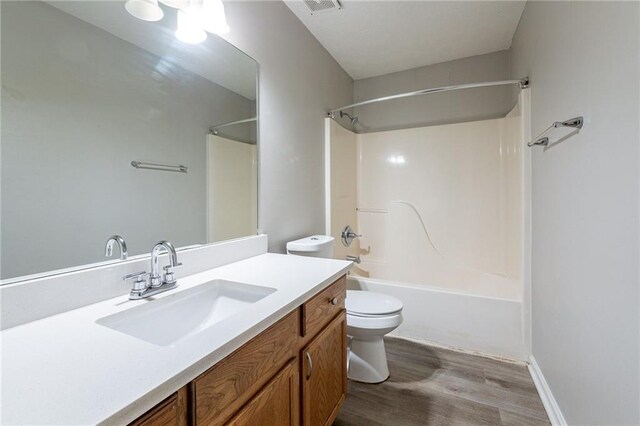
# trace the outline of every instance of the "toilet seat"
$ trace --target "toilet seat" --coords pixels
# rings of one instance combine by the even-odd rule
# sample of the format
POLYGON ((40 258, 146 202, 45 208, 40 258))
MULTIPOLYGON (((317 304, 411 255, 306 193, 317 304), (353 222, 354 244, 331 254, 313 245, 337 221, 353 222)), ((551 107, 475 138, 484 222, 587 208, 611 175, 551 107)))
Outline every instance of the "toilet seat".
POLYGON ((387 317, 397 315, 402 311, 403 306, 402 301, 394 297, 384 294, 366 291, 352 290, 347 290, 347 296, 345 304, 347 314, 354 317, 373 318, 387 317))
POLYGON ((365 330, 379 330, 394 329, 402 323, 403 319, 401 313, 383 316, 365 316, 353 315, 347 312, 347 326, 349 330, 356 329, 354 328, 365 330))

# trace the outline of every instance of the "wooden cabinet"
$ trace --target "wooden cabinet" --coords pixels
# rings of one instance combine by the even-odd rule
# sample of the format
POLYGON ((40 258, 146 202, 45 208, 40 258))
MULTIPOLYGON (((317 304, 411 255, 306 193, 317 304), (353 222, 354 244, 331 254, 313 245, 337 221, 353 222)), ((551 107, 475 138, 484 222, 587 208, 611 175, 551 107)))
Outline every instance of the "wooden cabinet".
POLYGON ((185 426, 188 424, 187 409, 187 389, 185 386, 139 418, 130 424, 132 426, 185 426))
POLYGON ((302 382, 302 392, 304 424, 308 426, 318 426, 331 425, 346 397, 347 382, 346 359, 346 315, 343 311, 302 350, 303 367, 302 382))
POLYGON ((305 426, 331 425, 346 397, 346 314, 344 308, 346 293, 346 278, 343 276, 290 313, 192 381, 187 385, 131 424, 138 426, 181 426, 244 425, 296 426, 301 423, 305 426))
POLYGON ((304 340, 307 341, 314 336, 329 322, 339 313, 344 310, 346 295, 346 276, 343 276, 328 287, 313 297, 302 305, 302 336, 308 338, 304 340))
POLYGON ((288 361, 297 356, 298 350, 297 337, 299 333, 300 320, 299 311, 295 310, 201 375, 192 382, 193 407, 195 424, 200 425, 222 425, 236 412, 278 372, 288 361))
POLYGON ((234 426, 297 426, 300 422, 300 414, 299 407, 300 401, 298 361, 295 357, 273 378, 267 383, 263 389, 246 404, 231 420, 227 425, 234 426))

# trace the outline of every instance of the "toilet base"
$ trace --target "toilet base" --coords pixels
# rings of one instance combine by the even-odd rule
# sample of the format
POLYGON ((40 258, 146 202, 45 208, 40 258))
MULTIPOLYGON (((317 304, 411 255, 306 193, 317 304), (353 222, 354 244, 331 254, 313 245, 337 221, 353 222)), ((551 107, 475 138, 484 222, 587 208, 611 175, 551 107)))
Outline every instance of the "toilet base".
POLYGON ((350 346, 348 366, 348 379, 360 382, 373 384, 385 382, 389 377, 389 373, 383 337, 360 339, 350 336, 350 346))

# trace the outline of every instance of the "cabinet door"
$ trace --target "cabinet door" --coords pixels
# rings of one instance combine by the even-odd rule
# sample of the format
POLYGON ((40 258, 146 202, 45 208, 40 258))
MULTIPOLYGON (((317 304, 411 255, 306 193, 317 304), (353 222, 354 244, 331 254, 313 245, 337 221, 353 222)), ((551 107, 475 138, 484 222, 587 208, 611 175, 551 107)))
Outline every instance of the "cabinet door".
POLYGON ((346 315, 343 310, 339 315, 324 328, 302 351, 303 374, 302 372, 303 416, 305 426, 318 426, 331 425, 346 397, 347 378, 346 363, 346 315))
POLYGON ((298 339, 300 324, 299 310, 297 309, 254 338, 217 364, 194 380, 191 387, 194 404, 193 408, 196 426, 219 426, 224 424, 259 392, 292 358, 297 357, 299 352, 298 339))
POLYGON ((299 409, 299 373, 298 362, 295 358, 281 370, 229 421, 228 425, 237 426, 246 426, 250 425, 259 426, 269 425, 274 426, 295 426, 299 425, 300 414, 299 409))
POLYGON ((141 417, 130 424, 130 426, 187 426, 187 414, 186 410, 187 402, 187 388, 184 387, 159 404, 141 417))

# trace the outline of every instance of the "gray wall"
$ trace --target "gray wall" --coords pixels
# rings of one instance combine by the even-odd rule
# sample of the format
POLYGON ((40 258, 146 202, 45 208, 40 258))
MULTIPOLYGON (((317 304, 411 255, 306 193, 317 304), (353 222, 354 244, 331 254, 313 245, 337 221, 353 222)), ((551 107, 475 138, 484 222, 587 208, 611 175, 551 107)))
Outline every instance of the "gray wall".
MULTIPOLYGON (((440 93, 397 100, 355 108, 355 113, 359 120, 354 129, 358 132, 367 132, 424 126, 504 117, 515 104, 514 91, 513 87, 503 87, 482 88, 440 93)), ((362 101, 379 97, 429 88, 468 83, 509 79, 509 59, 508 50, 491 53, 422 67, 355 81, 354 88, 355 101, 362 101)))
POLYGON ((287 7, 282 1, 250 1, 246 2, 226 2, 225 6, 231 31, 226 38, 260 63, 259 111, 260 117, 259 141, 260 145, 259 226, 262 231, 269 234, 269 251, 283 252, 287 241, 306 235, 324 232, 324 118, 327 110, 352 101, 353 81, 287 7))
POLYGON ((168 238, 179 246, 206 242, 205 154, 207 129, 213 124, 250 116, 254 107, 253 102, 143 50, 110 34, 40 2, 2 2, 2 276, 6 278, 104 260, 104 242, 114 232, 126 237, 131 254, 147 253, 160 238, 168 238), (189 174, 136 170, 129 165, 132 160, 177 163, 189 166, 189 174))
POLYGON ((536 134, 555 121, 583 114, 587 121, 581 133, 547 150, 535 147, 532 152, 532 352, 569 424, 640 424, 639 325, 639 105, 639 44, 639 2, 528 2, 514 39, 511 51, 512 76, 529 75, 531 79, 532 133, 536 134))

